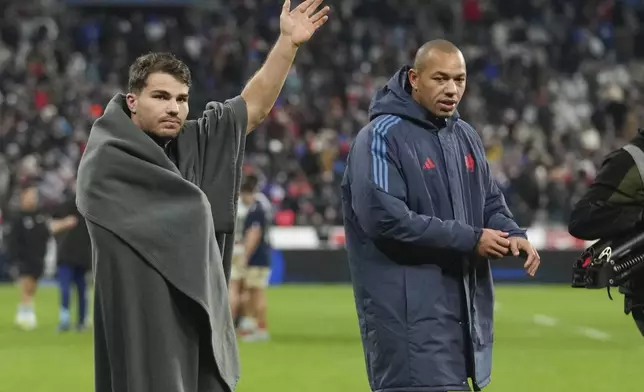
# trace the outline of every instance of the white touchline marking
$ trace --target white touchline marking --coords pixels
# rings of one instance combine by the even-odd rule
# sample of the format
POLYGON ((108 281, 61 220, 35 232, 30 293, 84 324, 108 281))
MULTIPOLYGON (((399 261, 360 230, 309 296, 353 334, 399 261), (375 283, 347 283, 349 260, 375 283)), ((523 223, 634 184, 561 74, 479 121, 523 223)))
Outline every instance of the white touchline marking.
POLYGON ((611 339, 611 335, 603 331, 592 328, 586 327, 579 327, 578 332, 587 337, 591 339, 597 340, 606 341, 611 339))
POLYGON ((494 305, 494 311, 499 311, 502 307, 501 303, 497 302, 495 302, 494 305))
POLYGON ((559 322, 557 319, 550 316, 540 314, 537 314, 533 315, 533 322, 538 325, 551 327, 556 326, 559 322))

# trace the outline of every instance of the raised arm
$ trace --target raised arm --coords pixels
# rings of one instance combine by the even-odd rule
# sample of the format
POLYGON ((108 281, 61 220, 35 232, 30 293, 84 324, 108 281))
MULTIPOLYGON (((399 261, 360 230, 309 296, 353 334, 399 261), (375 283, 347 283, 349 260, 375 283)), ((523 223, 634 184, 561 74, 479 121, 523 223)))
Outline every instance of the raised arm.
POLYGON ((301 3, 298 7, 291 11, 290 0, 285 0, 280 17, 280 35, 268 56, 264 64, 250 80, 241 94, 247 106, 247 114, 248 118, 246 132, 248 133, 255 129, 266 117, 270 112, 276 101, 282 89, 297 52, 299 46, 310 39, 316 30, 328 20, 329 6, 317 11, 324 0, 307 0, 301 3))

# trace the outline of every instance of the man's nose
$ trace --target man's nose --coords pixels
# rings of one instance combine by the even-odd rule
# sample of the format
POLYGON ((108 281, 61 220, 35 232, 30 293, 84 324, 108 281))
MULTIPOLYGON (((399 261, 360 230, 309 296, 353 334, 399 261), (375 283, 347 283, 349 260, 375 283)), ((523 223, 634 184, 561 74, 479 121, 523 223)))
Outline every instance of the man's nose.
POLYGON ((456 84, 453 80, 449 80, 446 85, 445 88, 445 93, 448 95, 456 95, 458 91, 456 84))
POLYGON ((176 100, 170 100, 168 105, 167 106, 166 110, 168 114, 178 114, 179 112, 179 105, 176 100))

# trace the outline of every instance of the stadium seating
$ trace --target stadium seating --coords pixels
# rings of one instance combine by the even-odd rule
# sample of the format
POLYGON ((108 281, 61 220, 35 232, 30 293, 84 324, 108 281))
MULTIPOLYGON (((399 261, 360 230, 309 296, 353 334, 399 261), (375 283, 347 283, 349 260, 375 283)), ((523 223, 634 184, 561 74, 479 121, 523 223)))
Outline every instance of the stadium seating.
MULTIPOLYGON (((643 110, 638 90, 644 76, 636 26, 642 15, 640 1, 606 2, 577 2, 542 1, 538 7, 529 2, 514 2, 466 0, 462 2, 439 1, 431 8, 414 1, 402 1, 410 7, 397 7, 399 0, 343 1, 335 7, 331 25, 301 51, 281 97, 269 119, 248 139, 247 170, 264 174, 264 190, 276 206, 278 225, 336 225, 341 222, 338 187, 348 149, 355 132, 366 122, 370 97, 402 63, 409 62, 418 46, 426 40, 444 36, 459 44, 468 60, 468 91, 459 109, 463 118, 471 122, 483 137, 493 171, 519 221, 524 226, 565 222, 571 204, 595 173, 603 155, 634 133, 643 110)), ((75 7, 58 0, 45 2, 2 2, 0 60, 0 205, 8 209, 15 185, 24 177, 38 173, 43 179, 42 192, 49 204, 56 204, 74 179, 75 169, 91 124, 114 93, 123 90, 129 63, 135 56, 150 50, 170 50, 185 60, 193 70, 194 84, 191 116, 198 116, 206 100, 230 98, 240 91, 245 80, 258 68, 276 36, 280 1, 254 0, 201 12, 187 9, 75 7)))

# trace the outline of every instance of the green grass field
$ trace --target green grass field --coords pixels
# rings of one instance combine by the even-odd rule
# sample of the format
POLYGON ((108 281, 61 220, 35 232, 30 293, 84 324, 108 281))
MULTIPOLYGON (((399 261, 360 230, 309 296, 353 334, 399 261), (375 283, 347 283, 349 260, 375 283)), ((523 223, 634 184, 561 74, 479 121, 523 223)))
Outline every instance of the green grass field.
MULTIPOLYGON (((496 333, 495 359, 492 384, 485 390, 490 392, 629 391, 641 390, 644 341, 630 319, 622 313, 622 297, 615 293, 616 301, 609 301, 604 291, 575 290, 565 287, 523 287, 499 286, 497 292, 496 333)), ((242 375, 238 391, 243 392, 369 392, 350 287, 343 286, 284 286, 270 290, 270 327, 273 339, 265 343, 240 343, 242 375)), ((0 286, 0 392, 78 392, 93 391, 93 372, 91 334, 57 334, 55 330, 57 311, 57 292, 49 286, 40 290, 37 302, 39 329, 29 332, 18 331, 13 325, 17 294, 14 286, 0 286)))

